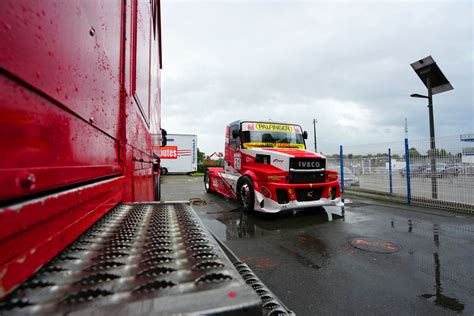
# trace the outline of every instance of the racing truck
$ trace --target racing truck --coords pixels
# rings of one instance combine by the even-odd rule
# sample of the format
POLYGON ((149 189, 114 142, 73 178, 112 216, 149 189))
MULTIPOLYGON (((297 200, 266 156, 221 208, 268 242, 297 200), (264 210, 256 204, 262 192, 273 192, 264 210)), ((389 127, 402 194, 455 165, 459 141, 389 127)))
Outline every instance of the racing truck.
POLYGON ((217 192, 229 198, 241 201, 243 209, 247 211, 258 211, 268 213, 275 213, 285 210, 324 206, 343 206, 337 171, 333 170, 327 170, 325 156, 307 150, 305 143, 308 135, 300 126, 295 124, 259 121, 246 121, 238 120, 227 125, 226 130, 224 167, 207 168, 204 175, 204 184, 207 192, 217 192))

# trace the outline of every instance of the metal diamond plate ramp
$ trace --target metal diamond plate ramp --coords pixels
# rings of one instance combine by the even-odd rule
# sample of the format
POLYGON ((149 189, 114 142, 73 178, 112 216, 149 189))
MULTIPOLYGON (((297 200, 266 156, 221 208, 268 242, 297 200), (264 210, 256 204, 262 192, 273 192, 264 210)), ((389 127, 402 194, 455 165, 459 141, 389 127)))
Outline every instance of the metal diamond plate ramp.
POLYGON ((91 314, 95 315, 152 314, 235 314, 262 315, 262 304, 258 296, 242 279, 232 264, 189 205, 181 203, 120 204, 108 213, 60 254, 0 303, 0 314, 91 314))

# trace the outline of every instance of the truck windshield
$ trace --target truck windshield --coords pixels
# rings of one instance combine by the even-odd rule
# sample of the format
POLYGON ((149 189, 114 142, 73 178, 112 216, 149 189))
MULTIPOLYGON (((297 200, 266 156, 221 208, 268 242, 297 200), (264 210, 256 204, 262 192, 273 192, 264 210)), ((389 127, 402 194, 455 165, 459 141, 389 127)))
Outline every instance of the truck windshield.
POLYGON ((263 123, 242 123, 242 134, 243 148, 262 147, 296 148, 304 149, 305 147, 300 126, 283 124, 263 123))

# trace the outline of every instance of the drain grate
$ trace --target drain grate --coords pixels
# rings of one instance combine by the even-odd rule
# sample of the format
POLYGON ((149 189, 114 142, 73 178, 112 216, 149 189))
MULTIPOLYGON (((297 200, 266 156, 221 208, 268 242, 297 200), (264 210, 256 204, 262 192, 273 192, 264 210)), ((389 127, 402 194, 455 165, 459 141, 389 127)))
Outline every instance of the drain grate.
MULTIPOLYGON (((114 314, 120 314, 115 306, 147 299, 159 300, 151 313, 163 314, 197 312, 201 314, 208 314, 207 310, 234 311, 244 308, 259 311, 259 299, 242 280, 231 263, 202 224, 190 205, 175 203, 151 203, 141 204, 119 205, 109 212, 67 248, 0 303, 0 313, 39 314, 66 314, 85 309, 111 308, 114 314), (183 293, 193 293, 193 303, 180 298, 183 293), (230 292, 239 294, 228 301, 230 292), (197 300, 202 311, 195 311, 197 300), (212 294, 205 293, 212 290, 212 294)), ((126 314, 134 311, 124 308, 126 314)))

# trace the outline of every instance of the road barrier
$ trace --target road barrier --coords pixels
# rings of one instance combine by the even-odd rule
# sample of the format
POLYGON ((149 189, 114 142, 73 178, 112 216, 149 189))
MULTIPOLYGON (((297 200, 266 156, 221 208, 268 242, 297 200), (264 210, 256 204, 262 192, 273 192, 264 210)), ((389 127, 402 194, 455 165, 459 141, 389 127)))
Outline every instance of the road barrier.
POLYGON ((460 136, 436 137, 436 150, 430 151, 430 139, 420 139, 386 143, 352 146, 340 145, 339 155, 328 155, 328 168, 337 169, 342 188, 346 191, 366 191, 384 194, 404 200, 409 204, 423 205, 474 213, 474 134, 465 134, 460 136))

